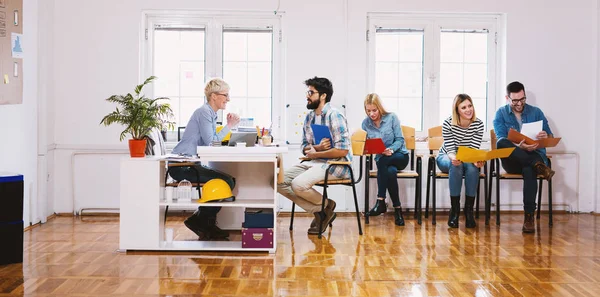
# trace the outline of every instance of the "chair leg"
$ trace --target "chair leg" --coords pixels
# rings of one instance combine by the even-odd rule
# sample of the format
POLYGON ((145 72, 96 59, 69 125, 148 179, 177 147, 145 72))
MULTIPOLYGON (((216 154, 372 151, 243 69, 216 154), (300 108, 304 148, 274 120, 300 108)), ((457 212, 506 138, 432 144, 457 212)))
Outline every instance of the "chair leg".
POLYGON ((490 176, 487 171, 487 163, 486 161, 484 168, 484 175, 485 173, 484 180, 484 206, 485 220, 485 224, 488 225, 489 225, 489 218, 488 207, 489 203, 488 198, 488 178, 490 178, 490 176))
MULTIPOLYGON (((324 182, 322 200, 321 209, 321 213, 324 213, 324 208, 327 198, 327 186, 328 188, 327 182, 327 178, 325 178, 324 182)), ((323 221, 321 218, 318 231, 318 238, 320 239, 322 238, 322 234, 321 231, 323 228, 323 221)))
POLYGON ((548 188, 549 206, 549 226, 551 227, 553 226, 552 207, 552 194, 553 196, 552 189, 552 180, 551 178, 548 182, 548 188))
POLYGON ((425 205, 425 218, 428 218, 429 214, 429 203, 430 187, 431 169, 432 159, 430 158, 428 163, 427 174, 426 172, 427 178, 426 198, 425 205))
POLYGON ((418 182, 416 178, 415 179, 415 193, 414 212, 413 219, 417 220, 418 218, 417 208, 418 206, 418 191, 417 186, 418 188, 418 182))
POLYGON ((166 226, 167 219, 167 215, 169 206, 167 205, 166 205, 164 217, 164 225, 166 226))
POLYGON ((432 184, 432 225, 436 225, 436 173, 435 164, 431 167, 433 168, 431 172, 432 172, 432 180, 431 178, 432 184))
POLYGON ((499 225, 500 225, 500 186, 499 181, 500 183, 500 178, 499 169, 497 169, 496 176, 496 208, 495 206, 496 212, 496 224, 499 225))
MULTIPOLYGON (((359 235, 363 235, 361 224, 359 211, 357 194, 356 192, 355 185, 353 182, 352 187, 354 196, 355 208, 355 209, 357 220, 359 231, 359 235)), ((352 176, 352 180, 354 181, 354 179, 352 176)))
POLYGON ((480 188, 481 180, 479 177, 478 181, 477 190, 477 196, 476 203, 475 208, 476 206, 475 217, 477 219, 479 219, 479 212, 480 194, 480 188))
POLYGON ((491 160, 489 175, 486 175, 487 181, 486 201, 486 205, 485 224, 488 225, 490 224, 490 218, 492 215, 492 192, 494 188, 493 182, 494 180, 494 174, 496 174, 494 171, 494 165, 495 160, 491 160))
POLYGON ((536 218, 539 220, 541 216, 541 200, 542 192, 543 180, 541 179, 539 179, 538 187, 538 191, 537 208, 537 213, 536 218))
POLYGON ((295 209, 295 203, 292 204, 292 209, 290 223, 289 230, 292 231, 293 229, 293 225, 295 209))
POLYGON ((364 204, 364 208, 365 224, 369 224, 369 201, 370 181, 370 162, 368 157, 366 161, 365 178, 365 187, 364 204))
POLYGON ((418 213, 417 222, 420 226, 422 223, 422 162, 421 158, 417 158, 417 171, 418 175, 415 182, 416 186, 416 192, 415 190, 417 197, 416 202, 415 213, 419 212, 418 213))

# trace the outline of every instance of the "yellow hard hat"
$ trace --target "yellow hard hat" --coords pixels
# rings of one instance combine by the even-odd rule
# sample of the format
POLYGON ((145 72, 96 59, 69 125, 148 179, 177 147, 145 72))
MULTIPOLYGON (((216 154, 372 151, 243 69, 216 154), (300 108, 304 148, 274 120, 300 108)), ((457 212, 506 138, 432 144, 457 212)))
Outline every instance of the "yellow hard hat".
MULTIPOLYGON (((232 133, 231 134, 231 130, 222 140, 223 141, 229 141, 232 133)), ((223 126, 217 126, 216 131, 217 134, 225 127, 223 126)))
POLYGON ((202 188, 202 196, 198 202, 201 203, 221 201, 235 201, 235 196, 233 196, 232 191, 229 185, 222 179, 212 179, 205 183, 202 188))

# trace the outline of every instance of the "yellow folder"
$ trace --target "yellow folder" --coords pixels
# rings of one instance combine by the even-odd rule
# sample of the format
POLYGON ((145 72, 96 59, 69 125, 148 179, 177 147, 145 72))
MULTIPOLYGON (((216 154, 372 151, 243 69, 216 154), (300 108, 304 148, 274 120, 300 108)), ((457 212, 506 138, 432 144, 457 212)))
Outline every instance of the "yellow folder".
POLYGON ((460 146, 456 155, 457 159, 463 162, 470 163, 474 163, 480 161, 485 161, 494 159, 499 158, 505 158, 509 156, 515 148, 506 148, 491 150, 489 151, 470 148, 468 147, 460 146))

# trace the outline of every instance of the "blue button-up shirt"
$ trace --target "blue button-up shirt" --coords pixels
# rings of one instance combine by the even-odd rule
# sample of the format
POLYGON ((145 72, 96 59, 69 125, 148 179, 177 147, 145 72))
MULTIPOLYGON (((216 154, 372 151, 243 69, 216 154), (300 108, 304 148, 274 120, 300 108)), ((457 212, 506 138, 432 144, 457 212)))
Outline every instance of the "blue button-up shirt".
MULTIPOLYGON (((511 128, 520 132, 522 123, 530 123, 538 121, 543 121, 543 130, 549 135, 553 134, 551 131, 546 118, 542 111, 537 107, 526 104, 525 105, 521 114, 521 118, 522 122, 520 124, 509 104, 507 104, 499 108, 496 113, 493 123, 495 133, 498 139, 507 138, 508 132, 511 128)), ((548 163, 545 147, 535 150, 542 158, 547 165, 548 163)))
MULTIPOLYGON (((405 140, 403 136, 400 121, 395 113, 388 113, 388 114, 381 116, 380 127, 376 127, 373 121, 368 117, 365 118, 362 123, 362 129, 367 132, 367 138, 381 138, 383 141, 386 147, 392 149, 394 153, 398 151, 408 155, 408 151, 406 148, 405 140)), ((376 162, 382 156, 376 154, 375 158, 376 162)))
POLYGON ((186 127, 181 140, 175 147, 171 153, 192 156, 197 155, 197 146, 209 146, 212 141, 221 141, 227 135, 230 130, 226 125, 218 134, 216 133, 217 113, 213 110, 211 106, 206 103, 196 110, 191 117, 186 127))

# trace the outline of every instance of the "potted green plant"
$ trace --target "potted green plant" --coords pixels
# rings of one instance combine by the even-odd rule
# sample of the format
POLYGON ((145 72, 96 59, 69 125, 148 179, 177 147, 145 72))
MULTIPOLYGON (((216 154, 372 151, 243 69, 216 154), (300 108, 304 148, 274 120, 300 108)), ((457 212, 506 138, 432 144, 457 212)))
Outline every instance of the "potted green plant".
POLYGON ((136 86, 133 94, 129 93, 126 95, 113 95, 106 99, 107 101, 118 104, 115 111, 111 112, 102 119, 100 123, 106 126, 116 123, 126 127, 120 134, 120 142, 124 139, 128 133, 133 138, 129 140, 130 157, 145 157, 146 138, 154 128, 162 129, 166 126, 172 129, 175 123, 169 120, 173 118, 173 112, 168 103, 161 103, 162 100, 169 100, 169 98, 163 97, 152 99, 147 97, 142 93, 142 89, 148 84, 155 80, 156 76, 150 76, 141 84, 136 86))

